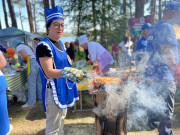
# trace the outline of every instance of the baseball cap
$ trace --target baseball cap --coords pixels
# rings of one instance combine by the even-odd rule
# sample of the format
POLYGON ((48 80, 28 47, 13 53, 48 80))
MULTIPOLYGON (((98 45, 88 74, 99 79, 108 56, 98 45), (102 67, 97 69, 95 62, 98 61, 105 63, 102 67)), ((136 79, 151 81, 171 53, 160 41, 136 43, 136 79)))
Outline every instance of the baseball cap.
POLYGON ((146 24, 142 25, 142 31, 146 29, 148 29, 152 28, 152 25, 149 23, 144 23, 146 24))
POLYGON ((173 2, 169 2, 166 6, 165 10, 176 10, 180 11, 180 2, 178 1, 171 1, 173 2))
POLYGON ((6 49, 7 53, 11 56, 10 57, 14 59, 14 55, 15 53, 14 49, 10 48, 6 49))

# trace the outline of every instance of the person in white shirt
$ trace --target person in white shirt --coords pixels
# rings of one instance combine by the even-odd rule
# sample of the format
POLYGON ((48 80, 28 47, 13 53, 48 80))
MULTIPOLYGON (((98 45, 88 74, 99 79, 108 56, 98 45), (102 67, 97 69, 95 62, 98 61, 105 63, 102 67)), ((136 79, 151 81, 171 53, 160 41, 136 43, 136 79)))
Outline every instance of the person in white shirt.
POLYGON ((130 73, 131 71, 131 61, 132 51, 133 43, 130 39, 130 37, 125 37, 124 41, 122 41, 119 45, 120 49, 121 47, 122 53, 122 59, 123 69, 125 73, 126 65, 126 58, 128 58, 128 62, 130 73))
POLYGON ((94 63, 92 62, 98 62, 99 70, 104 74, 108 72, 109 70, 110 65, 113 64, 114 61, 112 55, 100 44, 96 42, 92 41, 93 42, 88 42, 87 37, 86 35, 81 35, 83 36, 78 37, 79 45, 89 52, 89 57, 91 59, 86 62, 87 65, 94 63))
POLYGON ((34 51, 32 47, 23 43, 20 40, 16 39, 12 39, 10 42, 10 47, 12 48, 14 47, 16 52, 21 58, 23 61, 27 61, 28 73, 28 99, 26 103, 21 107, 24 108, 34 105, 36 102, 36 98, 38 99, 42 99, 41 93, 42 89, 41 82, 40 78, 39 67, 36 61, 36 57, 34 53, 34 51))

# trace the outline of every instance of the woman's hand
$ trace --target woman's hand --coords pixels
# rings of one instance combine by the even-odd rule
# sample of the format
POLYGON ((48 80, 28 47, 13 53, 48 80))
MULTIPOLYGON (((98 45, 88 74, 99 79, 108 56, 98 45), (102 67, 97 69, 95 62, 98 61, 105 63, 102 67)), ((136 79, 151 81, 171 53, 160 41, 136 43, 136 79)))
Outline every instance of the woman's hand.
POLYGON ((65 67, 62 71, 62 77, 66 78, 72 81, 73 82, 79 82, 83 80, 84 74, 82 70, 77 70, 79 69, 69 67, 65 67))

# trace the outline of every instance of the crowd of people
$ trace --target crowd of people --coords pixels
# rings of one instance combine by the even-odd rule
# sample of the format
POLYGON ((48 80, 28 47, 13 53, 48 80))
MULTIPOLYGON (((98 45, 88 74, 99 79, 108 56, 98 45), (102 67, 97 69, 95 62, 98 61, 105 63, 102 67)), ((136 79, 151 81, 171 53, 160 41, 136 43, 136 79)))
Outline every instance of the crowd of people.
MULTIPOLYGON (((54 8, 45 10, 47 34, 47 36, 41 40, 38 38, 34 38, 35 49, 28 45, 17 39, 12 39, 9 44, 9 48, 6 49, 0 46, 0 83, 1 81, 0 90, 0 129, 2 135, 4 135, 8 133, 10 129, 10 124, 8 116, 6 92, 7 84, 5 77, 1 71, 7 64, 5 57, 14 59, 15 52, 20 57, 22 61, 26 61, 28 72, 28 78, 27 85, 28 95, 27 102, 21 107, 24 108, 35 105, 37 99, 42 99, 44 110, 46 113, 46 129, 45 131, 46 135, 57 134, 64 134, 63 125, 64 127, 64 119, 67 113, 67 109, 74 106, 75 101, 79 100, 76 82, 83 81, 84 73, 80 70, 72 68, 72 63, 76 63, 76 51, 74 42, 63 44, 60 39, 64 31, 64 20, 62 7, 57 6, 54 8)), ((139 74, 143 76, 148 85, 147 85, 145 90, 151 90, 158 96, 162 96, 167 105, 166 115, 149 113, 148 118, 149 129, 158 128, 159 135, 173 135, 171 121, 174 111, 174 95, 176 91, 176 86, 180 85, 178 81, 180 77, 180 70, 178 65, 179 61, 178 56, 178 43, 172 25, 180 23, 180 11, 180 2, 174 1, 168 4, 165 9, 162 20, 154 26, 149 23, 142 24, 142 31, 140 39, 135 46, 131 40, 131 37, 125 36, 123 41, 118 44, 114 41, 112 43, 112 54, 98 42, 88 41, 87 35, 82 35, 78 37, 78 43, 85 51, 87 57, 86 66, 96 62, 99 70, 104 77, 108 71, 112 64, 116 62, 118 66, 122 68, 125 73, 126 71, 126 60, 128 60, 129 71, 131 72, 132 58, 133 54, 133 47, 136 46, 136 70, 139 74)))

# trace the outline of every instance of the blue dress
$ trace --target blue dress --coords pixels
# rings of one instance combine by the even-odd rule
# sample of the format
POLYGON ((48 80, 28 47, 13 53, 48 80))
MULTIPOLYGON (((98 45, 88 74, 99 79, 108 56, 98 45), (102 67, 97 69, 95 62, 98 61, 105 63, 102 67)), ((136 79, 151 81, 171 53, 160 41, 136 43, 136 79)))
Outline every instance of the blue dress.
POLYGON ((7 83, 5 77, 6 76, 0 76, 0 135, 5 135, 9 132, 10 128, 10 124, 8 116, 7 103, 6 91, 7 87, 7 83))
MULTIPOLYGON (((46 113, 45 99, 46 101, 46 89, 48 84, 50 84, 52 89, 53 97, 53 99, 56 105, 59 109, 65 109, 70 108, 74 106, 75 101, 79 100, 78 92, 76 83, 72 82, 69 80, 65 78, 59 77, 61 78, 54 78, 50 79, 46 77, 42 68, 38 56, 37 58, 37 54, 38 52, 36 50, 36 59, 39 65, 41 70, 40 71, 42 87, 42 98, 44 110, 46 113)), ((52 43, 48 38, 45 38, 41 40, 41 41, 36 48, 36 49, 40 46, 45 46, 49 50, 50 54, 53 59, 53 65, 55 69, 63 69, 66 67, 71 67, 70 63, 68 61, 67 57, 67 53, 65 50, 63 43, 59 40, 59 42, 63 50, 64 51, 62 51, 55 47, 52 43)))

